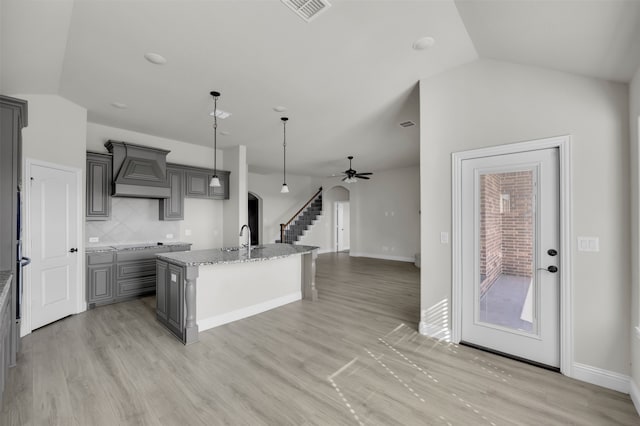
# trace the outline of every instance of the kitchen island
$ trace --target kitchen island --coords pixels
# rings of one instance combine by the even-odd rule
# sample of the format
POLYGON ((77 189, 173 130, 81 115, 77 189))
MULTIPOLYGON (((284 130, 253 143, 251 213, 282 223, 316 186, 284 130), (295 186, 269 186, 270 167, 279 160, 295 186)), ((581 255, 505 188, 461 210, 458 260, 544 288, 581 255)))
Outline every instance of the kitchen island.
POLYGON ((185 344, 197 342, 199 332, 269 310, 304 298, 312 301, 318 299, 315 284, 317 247, 286 244, 266 244, 249 249, 243 248, 213 249, 158 254, 156 261, 157 274, 156 289, 156 318, 185 344))

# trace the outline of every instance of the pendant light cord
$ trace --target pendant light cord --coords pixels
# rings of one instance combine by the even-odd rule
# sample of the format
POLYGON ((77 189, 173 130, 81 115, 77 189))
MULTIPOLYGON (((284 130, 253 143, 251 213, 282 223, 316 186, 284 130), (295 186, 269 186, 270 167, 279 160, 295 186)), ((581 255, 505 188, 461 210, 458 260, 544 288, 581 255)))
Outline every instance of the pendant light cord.
POLYGON ((287 185, 286 184, 286 120, 283 120, 283 184, 287 185))
POLYGON ((214 96, 214 126, 213 124, 214 130, 214 177, 218 176, 217 175, 217 102, 218 96, 214 96))

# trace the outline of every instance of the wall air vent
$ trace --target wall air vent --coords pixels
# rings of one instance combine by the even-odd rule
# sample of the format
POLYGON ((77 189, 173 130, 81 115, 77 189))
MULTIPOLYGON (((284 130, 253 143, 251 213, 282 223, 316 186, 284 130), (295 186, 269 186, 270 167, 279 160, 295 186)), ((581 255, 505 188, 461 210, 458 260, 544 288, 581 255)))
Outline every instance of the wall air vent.
POLYGON ((328 9, 331 5, 327 0, 281 0, 284 4, 292 10, 306 22, 310 22, 322 13, 328 9))
POLYGON ((415 123, 409 120, 410 121, 405 121, 400 123, 399 125, 404 128, 411 127, 415 125, 415 123))

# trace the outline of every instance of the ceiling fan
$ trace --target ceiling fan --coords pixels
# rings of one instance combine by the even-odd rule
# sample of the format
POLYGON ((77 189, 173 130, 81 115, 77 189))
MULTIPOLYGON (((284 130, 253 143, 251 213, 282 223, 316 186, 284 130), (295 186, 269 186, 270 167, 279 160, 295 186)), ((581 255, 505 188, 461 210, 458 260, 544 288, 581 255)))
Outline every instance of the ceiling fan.
POLYGON ((357 182, 358 178, 368 180, 373 173, 369 172, 358 173, 357 171, 353 169, 351 163, 354 157, 352 156, 348 156, 349 162, 349 169, 340 174, 343 175, 342 181, 346 183, 353 183, 357 182))

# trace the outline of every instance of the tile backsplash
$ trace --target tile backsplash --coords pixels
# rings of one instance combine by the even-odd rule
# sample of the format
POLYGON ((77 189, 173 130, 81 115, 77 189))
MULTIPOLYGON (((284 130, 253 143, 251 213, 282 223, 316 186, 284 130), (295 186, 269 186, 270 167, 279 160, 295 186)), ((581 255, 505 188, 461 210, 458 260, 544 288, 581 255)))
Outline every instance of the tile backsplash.
POLYGON ((180 236, 180 221, 160 221, 158 217, 159 211, 158 200, 146 199, 112 197, 112 211, 110 220, 104 221, 87 221, 85 229, 86 247, 116 244, 167 241, 178 241, 180 236), (99 237, 99 243, 89 243, 91 237, 99 237), (174 239, 168 239, 167 234, 173 234, 174 239))

